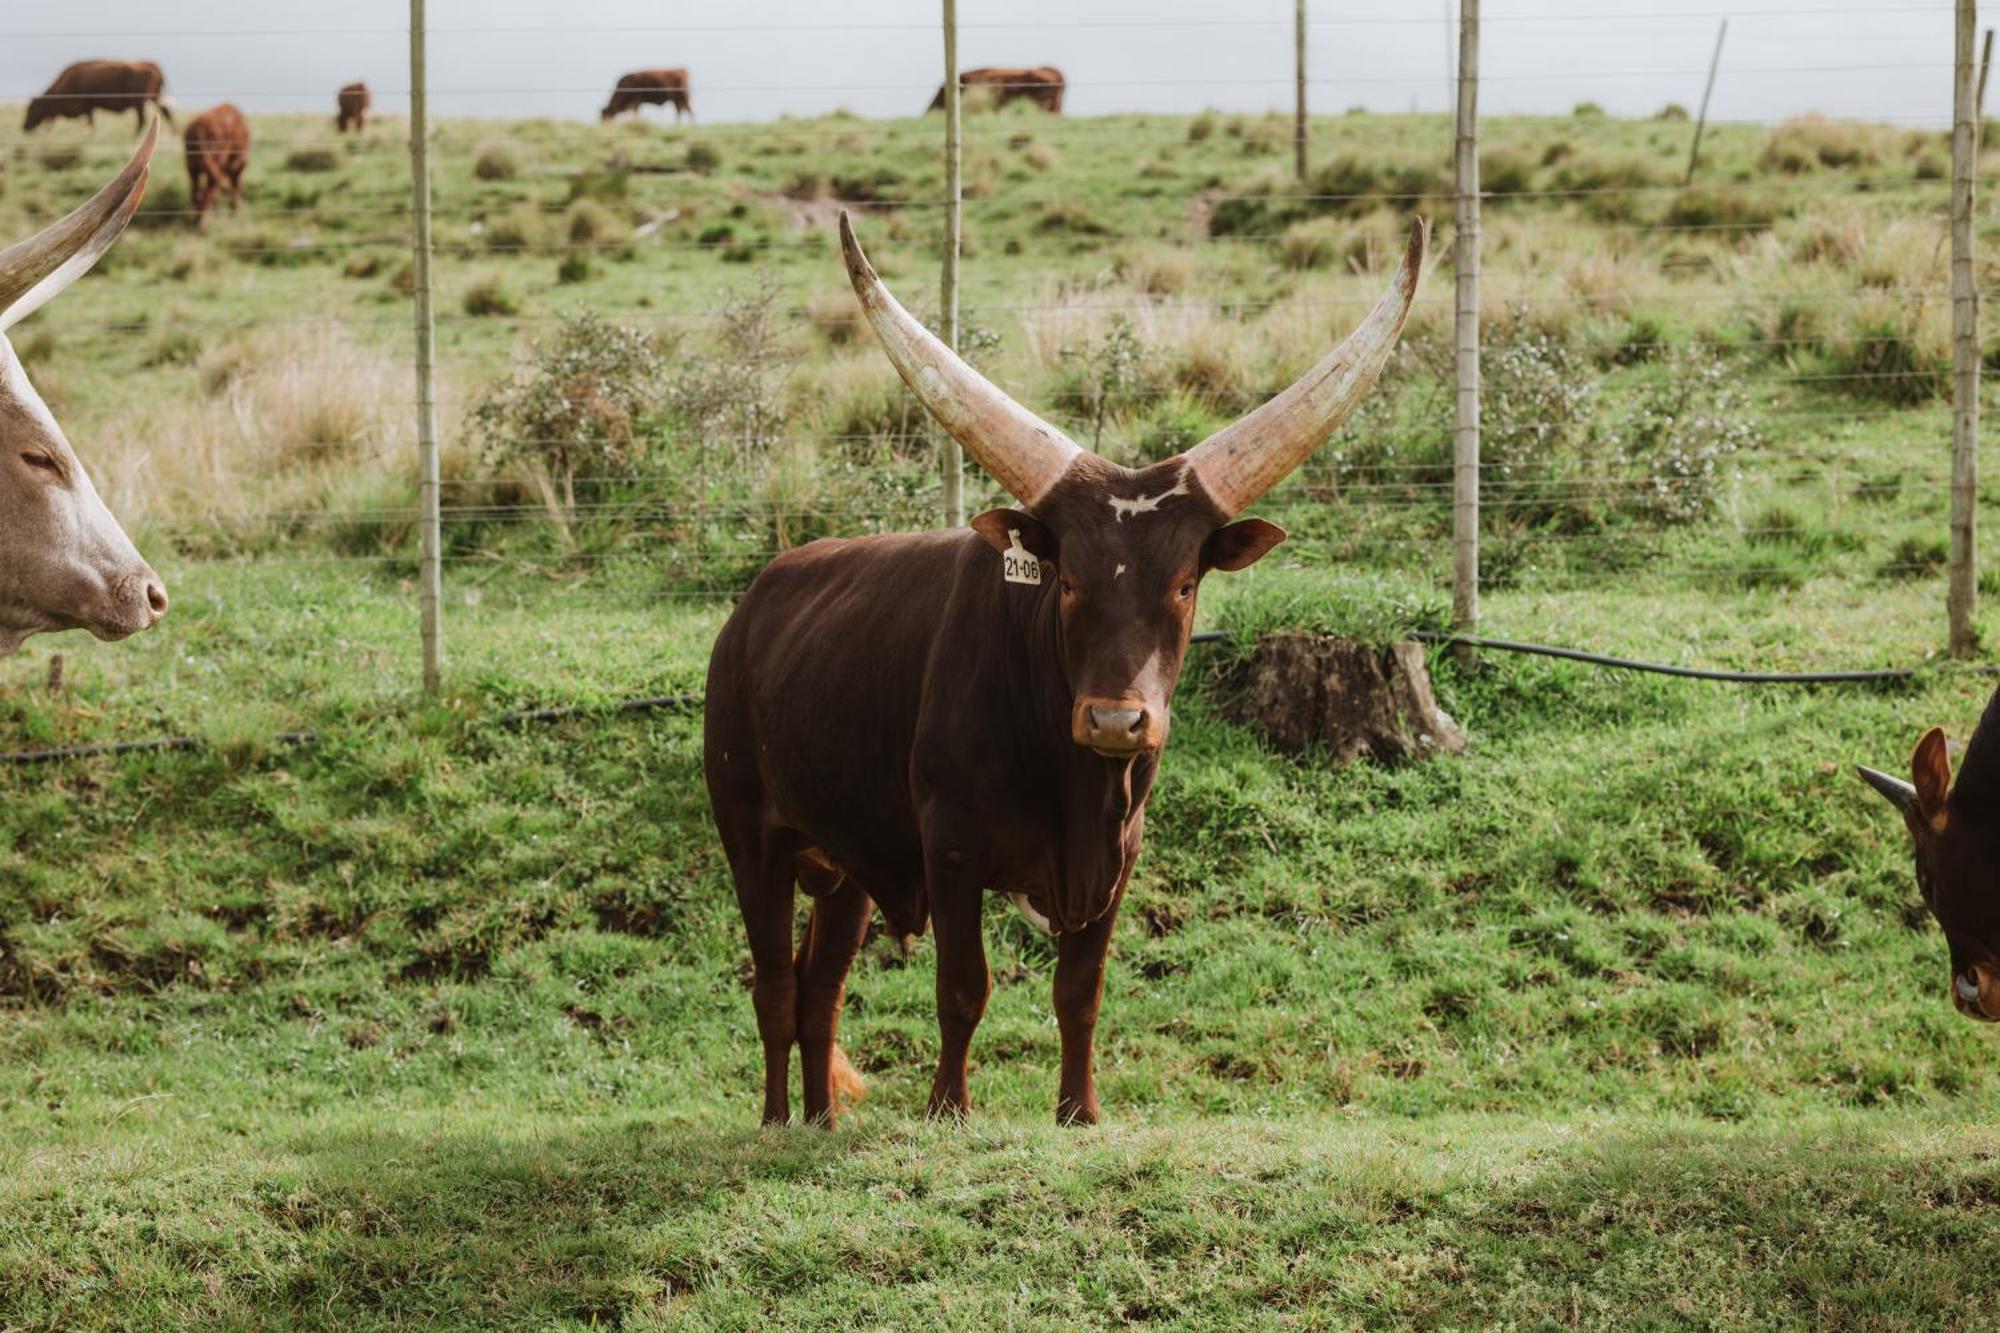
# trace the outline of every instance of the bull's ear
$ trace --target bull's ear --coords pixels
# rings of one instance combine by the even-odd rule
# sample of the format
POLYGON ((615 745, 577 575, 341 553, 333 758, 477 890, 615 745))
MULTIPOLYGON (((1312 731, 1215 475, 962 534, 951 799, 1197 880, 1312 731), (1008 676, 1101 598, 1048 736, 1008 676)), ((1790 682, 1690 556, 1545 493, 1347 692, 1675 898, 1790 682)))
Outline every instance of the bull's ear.
POLYGON ((1945 734, 1941 728, 1931 728, 1919 741, 1912 755, 1912 779, 1916 794, 1915 813, 1928 822, 1934 822, 1944 813, 1950 781, 1950 767, 1945 734))
POLYGON ((1202 548, 1202 566, 1204 570, 1238 571, 1252 565, 1285 539, 1287 533, 1280 527, 1262 519, 1247 519, 1226 525, 1210 535, 1202 548))
POLYGON ((1011 545, 1010 533, 1018 533, 1021 545, 1040 560, 1053 561, 1057 558, 1057 546, 1052 532, 1038 520, 1022 511, 1008 508, 985 511, 971 519, 970 524, 995 550, 1004 553, 1011 545))

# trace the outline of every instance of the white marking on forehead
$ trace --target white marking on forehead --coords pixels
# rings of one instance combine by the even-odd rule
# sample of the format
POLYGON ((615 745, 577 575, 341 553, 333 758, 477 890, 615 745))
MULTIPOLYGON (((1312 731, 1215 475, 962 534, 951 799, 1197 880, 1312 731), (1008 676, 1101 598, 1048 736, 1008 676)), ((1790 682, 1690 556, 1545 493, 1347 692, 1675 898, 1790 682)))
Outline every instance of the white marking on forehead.
POLYGON ((1127 571, 1127 566, 1122 563, 1118 563, 1114 571, 1114 578, 1121 576, 1127 571))
POLYGON ((1109 502, 1116 521, 1121 522, 1128 516, 1156 511, 1163 502, 1171 497, 1189 494, 1185 464, 1177 476, 1174 486, 1155 495, 1129 499, 1110 497, 1109 502))

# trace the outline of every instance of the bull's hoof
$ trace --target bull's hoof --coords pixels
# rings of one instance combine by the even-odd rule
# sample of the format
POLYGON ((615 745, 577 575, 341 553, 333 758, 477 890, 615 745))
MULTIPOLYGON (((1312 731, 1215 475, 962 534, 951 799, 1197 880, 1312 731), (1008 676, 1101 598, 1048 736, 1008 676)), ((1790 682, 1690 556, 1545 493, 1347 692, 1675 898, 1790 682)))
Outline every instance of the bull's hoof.
POLYGON ((970 1111, 969 1101, 965 1098, 949 1096, 941 1097, 934 1093, 927 1106, 927 1118, 936 1121, 964 1122, 970 1111))
POLYGON ((1100 1108, 1094 1096, 1080 1102, 1064 1098, 1058 1102, 1056 1117, 1058 1124, 1065 1127, 1076 1126, 1095 1126, 1101 1121, 1100 1108))

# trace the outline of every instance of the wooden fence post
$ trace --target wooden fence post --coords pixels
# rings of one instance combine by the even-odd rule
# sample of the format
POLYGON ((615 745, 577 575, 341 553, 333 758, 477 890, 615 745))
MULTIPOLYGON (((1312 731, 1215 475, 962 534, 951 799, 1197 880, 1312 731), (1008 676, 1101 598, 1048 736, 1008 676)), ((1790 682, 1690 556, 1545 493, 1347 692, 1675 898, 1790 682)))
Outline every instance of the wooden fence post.
POLYGON ((1954 347, 1950 543, 1947 602, 1950 653, 1967 656, 1978 648, 1974 620, 1977 607, 1976 536, 1978 404, 1980 369, 1973 248, 1973 214, 1977 135, 1975 97, 1976 0, 1956 0, 1951 201, 1953 343, 1954 347))
POLYGON ((1296 0, 1295 11, 1295 175, 1302 185, 1308 177, 1308 110, 1306 65, 1307 51, 1307 11, 1306 0, 1296 0))
POLYGON ((1728 25, 1726 16, 1721 21, 1695 126, 1688 164, 1684 178, 1684 186, 1691 184, 1697 164, 1699 150, 1728 25))
MULTIPOLYGON (((941 315, 943 341, 954 350, 958 348, 960 337, 959 268, 962 233, 961 122, 962 100, 958 62, 956 0, 943 0, 944 102, 946 129, 946 219, 941 278, 941 315)), ((963 455, 961 446, 949 433, 940 431, 940 464, 942 480, 943 523, 956 529, 965 523, 963 492, 963 455)))
POLYGON ((417 423, 419 464, 420 606, 423 690, 429 696, 440 690, 442 651, 441 602, 441 524, 440 479, 435 406, 435 337, 431 265, 432 255, 431 191, 428 167, 427 80, 425 0, 410 0, 411 135, 413 280, 417 423))
POLYGON ((1479 223, 1480 215, 1477 113, 1479 29, 1479 0, 1460 0, 1455 150, 1456 201, 1455 272, 1456 281, 1455 344, 1457 403, 1453 498, 1453 621, 1455 629, 1470 633, 1478 628, 1479 592, 1480 418, 1479 223))

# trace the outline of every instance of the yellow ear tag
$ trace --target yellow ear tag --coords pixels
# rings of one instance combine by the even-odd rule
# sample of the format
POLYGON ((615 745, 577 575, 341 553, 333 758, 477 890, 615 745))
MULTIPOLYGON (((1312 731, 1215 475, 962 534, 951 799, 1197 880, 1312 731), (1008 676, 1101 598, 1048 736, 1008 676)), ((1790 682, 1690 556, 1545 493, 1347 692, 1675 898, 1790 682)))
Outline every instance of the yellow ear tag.
POLYGON ((1003 577, 1006 582, 1035 586, 1039 586, 1042 581, 1041 564, 1037 557, 1022 546, 1019 529, 1008 529, 1010 548, 1003 553, 1003 577))

